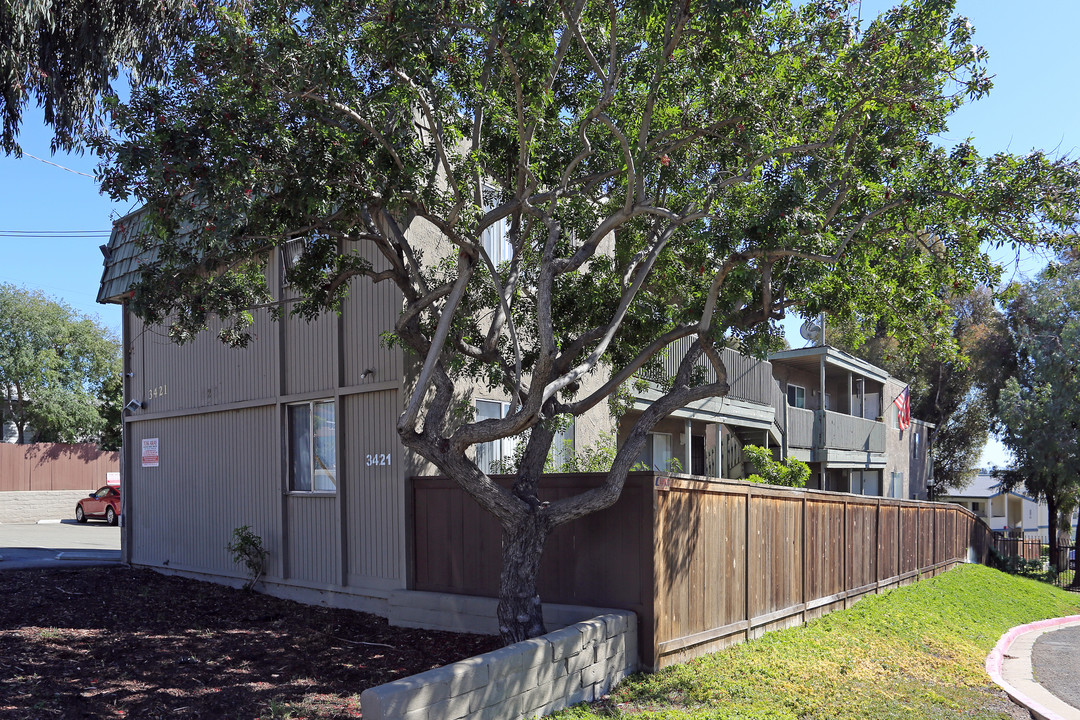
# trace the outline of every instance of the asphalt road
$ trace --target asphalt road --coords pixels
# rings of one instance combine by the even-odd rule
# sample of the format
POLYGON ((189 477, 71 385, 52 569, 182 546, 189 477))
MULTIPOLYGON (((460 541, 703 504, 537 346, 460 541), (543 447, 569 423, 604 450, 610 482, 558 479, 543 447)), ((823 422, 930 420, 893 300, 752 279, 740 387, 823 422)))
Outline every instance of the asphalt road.
POLYGON ((1061 700, 1080 710, 1080 677, 1076 671, 1080 666, 1080 626, 1071 626, 1044 633, 1036 640, 1032 652, 1032 667, 1034 678, 1045 688, 1061 700))
POLYGON ((120 529, 103 523, 91 521, 85 524, 79 524, 72 519, 56 523, 28 524, 0 524, 0 570, 43 567, 81 566, 120 563, 120 529))

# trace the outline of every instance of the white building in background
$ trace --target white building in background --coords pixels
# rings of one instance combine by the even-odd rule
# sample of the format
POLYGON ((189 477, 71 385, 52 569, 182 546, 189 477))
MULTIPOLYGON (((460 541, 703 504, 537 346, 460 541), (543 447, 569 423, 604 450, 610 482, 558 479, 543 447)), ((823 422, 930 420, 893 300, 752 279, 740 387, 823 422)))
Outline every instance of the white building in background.
MULTIPOLYGON (((1044 501, 1038 501, 1018 490, 1009 491, 1002 488, 1000 479, 988 473, 980 473, 965 490, 951 490, 946 494, 940 494, 938 500, 959 504, 967 508, 980 517, 995 531, 1021 533, 1026 537, 1047 537, 1049 533, 1049 509, 1044 501)), ((1075 511, 1068 532, 1070 537, 1074 537, 1077 515, 1075 511)), ((1067 529, 1061 528, 1062 533, 1067 529)))

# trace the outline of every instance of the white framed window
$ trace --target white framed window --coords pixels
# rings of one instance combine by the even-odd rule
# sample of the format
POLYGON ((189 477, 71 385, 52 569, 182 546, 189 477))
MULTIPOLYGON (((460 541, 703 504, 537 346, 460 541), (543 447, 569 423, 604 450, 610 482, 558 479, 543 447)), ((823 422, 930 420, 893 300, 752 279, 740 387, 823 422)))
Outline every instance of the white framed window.
POLYGON ((286 405, 288 444, 288 488, 290 492, 336 492, 336 435, 335 404, 333 400, 316 400, 286 405))
POLYGON ((806 408, 806 391, 805 387, 800 386, 788 383, 787 387, 788 405, 797 408, 806 408))
MULTIPOLYGON (((502 218, 484 230, 482 236, 482 244, 493 264, 497 267, 502 263, 512 259, 513 251, 509 236, 509 225, 506 218, 502 218)), ((495 205, 487 200, 488 195, 495 192, 490 186, 484 186, 483 191, 485 196, 484 209, 485 213, 494 209, 495 205)))
MULTIPOLYGON (((513 458, 516 443, 514 438, 504 438, 476 444, 476 464, 481 471, 487 473, 499 473, 503 468, 503 464, 513 458)), ((489 419, 500 419, 506 416, 509 409, 509 403, 503 402, 477 399, 475 403, 477 421, 489 419)))

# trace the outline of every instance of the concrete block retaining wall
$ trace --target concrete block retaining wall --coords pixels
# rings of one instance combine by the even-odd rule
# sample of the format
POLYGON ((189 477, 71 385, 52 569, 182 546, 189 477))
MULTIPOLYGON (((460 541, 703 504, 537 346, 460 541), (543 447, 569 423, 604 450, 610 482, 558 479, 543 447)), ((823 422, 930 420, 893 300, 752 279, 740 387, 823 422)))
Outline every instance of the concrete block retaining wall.
POLYGON ((32 523, 45 519, 73 519, 76 503, 91 492, 86 490, 59 490, 53 491, 0 492, 0 523, 9 524, 32 523))
POLYGON ((361 705, 365 720, 510 720, 543 716, 577 703, 594 700, 638 668, 637 617, 631 612, 617 611, 596 617, 530 640, 367 690, 361 694, 361 705))

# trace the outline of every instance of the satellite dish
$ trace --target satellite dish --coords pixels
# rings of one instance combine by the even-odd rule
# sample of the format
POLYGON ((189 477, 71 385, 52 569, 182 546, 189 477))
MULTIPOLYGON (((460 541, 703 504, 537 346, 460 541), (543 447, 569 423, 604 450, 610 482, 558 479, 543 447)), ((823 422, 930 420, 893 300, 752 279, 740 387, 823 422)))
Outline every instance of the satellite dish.
POLYGON ((808 319, 802 325, 800 329, 800 335, 806 340, 813 344, 821 344, 822 332, 821 326, 808 319))

